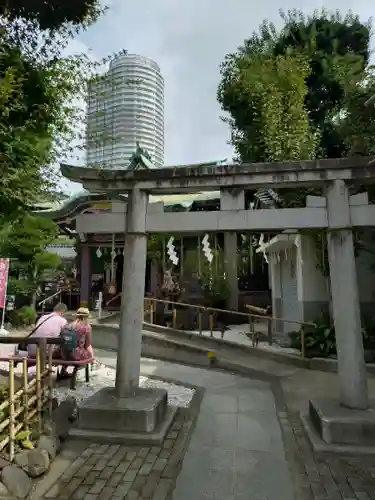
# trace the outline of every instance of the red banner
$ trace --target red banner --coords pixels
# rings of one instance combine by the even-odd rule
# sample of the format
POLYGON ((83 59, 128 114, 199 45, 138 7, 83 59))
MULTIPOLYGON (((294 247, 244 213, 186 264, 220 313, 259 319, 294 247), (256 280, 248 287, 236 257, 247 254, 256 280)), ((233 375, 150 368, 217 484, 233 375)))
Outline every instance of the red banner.
POLYGON ((7 284, 8 280, 9 264, 9 259, 6 259, 0 258, 0 308, 4 308, 6 304, 7 284))

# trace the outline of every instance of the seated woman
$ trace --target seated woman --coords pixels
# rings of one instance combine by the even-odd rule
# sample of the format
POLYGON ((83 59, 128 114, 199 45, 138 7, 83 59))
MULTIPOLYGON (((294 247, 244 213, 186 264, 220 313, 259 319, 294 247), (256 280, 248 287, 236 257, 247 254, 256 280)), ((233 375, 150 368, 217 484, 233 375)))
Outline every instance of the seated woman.
POLYGON ((72 360, 77 361, 95 357, 94 356, 92 345, 92 329, 89 323, 90 313, 88 308, 80 307, 77 311, 75 320, 70 324, 74 328, 77 333, 78 338, 77 341, 77 346, 74 350, 72 354, 72 360))
MULTIPOLYGON (((74 330, 76 338, 76 346, 71 352, 70 350, 68 359, 74 361, 79 361, 94 358, 94 355, 92 345, 92 330, 89 323, 90 313, 88 309, 81 306, 77 311, 76 318, 69 326, 70 328, 74 330)), ((69 376, 66 365, 60 370, 59 378, 64 378, 69 376)), ((63 358, 67 359, 63 354, 63 358)))

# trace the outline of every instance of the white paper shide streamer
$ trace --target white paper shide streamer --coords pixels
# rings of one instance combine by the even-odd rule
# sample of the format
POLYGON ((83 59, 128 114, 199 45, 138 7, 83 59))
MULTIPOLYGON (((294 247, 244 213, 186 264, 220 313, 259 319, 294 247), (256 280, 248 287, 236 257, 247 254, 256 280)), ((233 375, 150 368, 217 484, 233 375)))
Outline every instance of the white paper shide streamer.
POLYGON ((173 235, 169 240, 166 246, 167 248, 167 253, 170 261, 175 265, 177 265, 179 261, 179 259, 175 250, 175 246, 173 245, 174 239, 173 235))
POLYGON ((208 262, 211 263, 213 259, 213 256, 212 251, 210 247, 209 236, 207 233, 203 238, 202 241, 203 254, 204 254, 208 262))
POLYGON ((266 244, 264 240, 264 234, 262 233, 259 240, 258 247, 262 253, 263 256, 267 264, 269 264, 269 262, 266 251, 266 244))

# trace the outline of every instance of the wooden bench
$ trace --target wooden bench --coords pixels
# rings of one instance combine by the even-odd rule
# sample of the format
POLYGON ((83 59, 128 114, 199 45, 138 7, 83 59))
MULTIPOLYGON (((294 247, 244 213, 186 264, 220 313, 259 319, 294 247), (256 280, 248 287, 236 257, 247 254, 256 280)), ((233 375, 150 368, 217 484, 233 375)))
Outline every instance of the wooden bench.
MULTIPOLYGON (((61 367, 73 367, 73 373, 71 379, 70 388, 74 390, 76 389, 76 384, 77 374, 79 369, 85 367, 85 380, 88 384, 90 380, 90 364, 96 359, 92 358, 88 358, 80 361, 65 360, 58 358, 52 358, 52 366, 61 367)), ((13 355, 15 356, 0 356, 0 361, 14 361, 15 366, 20 363, 22 363, 25 358, 27 361, 28 369, 36 365, 36 360, 37 359, 13 355)))

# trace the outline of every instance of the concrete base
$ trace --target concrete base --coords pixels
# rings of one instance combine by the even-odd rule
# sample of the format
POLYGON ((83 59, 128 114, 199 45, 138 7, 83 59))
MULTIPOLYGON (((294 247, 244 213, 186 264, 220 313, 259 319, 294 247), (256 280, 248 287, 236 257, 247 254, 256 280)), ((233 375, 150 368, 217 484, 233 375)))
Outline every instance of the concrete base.
POLYGON ((310 400, 309 415, 302 415, 301 419, 308 437, 315 451, 320 452, 331 452, 351 454, 375 454, 375 410, 374 405, 365 411, 357 410, 351 410, 341 406, 338 400, 330 399, 320 399, 311 401, 310 400))
POLYGON ((162 442, 172 422, 176 412, 175 408, 168 408, 167 397, 167 391, 163 389, 138 388, 133 396, 122 398, 115 397, 114 388, 104 388, 83 402, 79 409, 77 424, 70 432, 71 437, 103 442, 140 443, 158 443, 162 442))
POLYGON ((177 411, 177 407, 168 407, 164 420, 159 425, 153 432, 144 433, 138 432, 124 431, 120 432, 89 429, 83 429, 79 427, 72 427, 69 433, 69 437, 75 439, 105 444, 143 445, 152 446, 158 446, 162 444, 172 424, 177 411))

